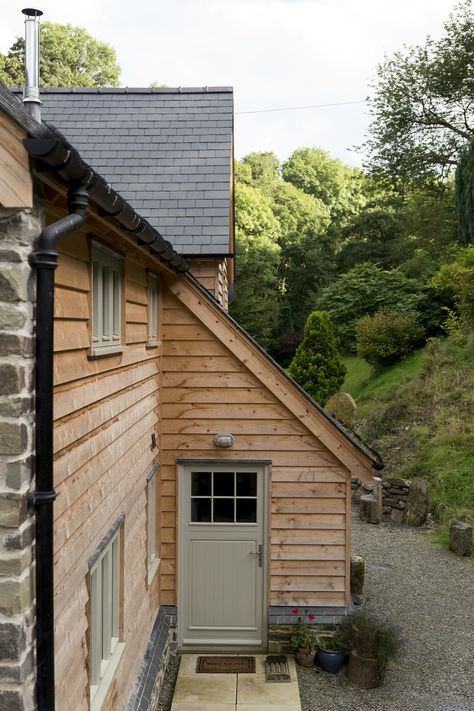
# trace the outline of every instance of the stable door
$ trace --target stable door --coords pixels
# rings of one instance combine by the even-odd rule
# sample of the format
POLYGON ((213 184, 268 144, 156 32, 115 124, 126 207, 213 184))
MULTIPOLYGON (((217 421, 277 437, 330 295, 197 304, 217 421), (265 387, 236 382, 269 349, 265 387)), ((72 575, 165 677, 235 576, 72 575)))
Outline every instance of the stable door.
POLYGON ((180 647, 191 646, 260 646, 264 644, 264 617, 265 573, 267 561, 265 542, 266 494, 266 467, 246 464, 233 465, 191 464, 180 467, 179 496, 179 574, 178 617, 179 643, 180 647))

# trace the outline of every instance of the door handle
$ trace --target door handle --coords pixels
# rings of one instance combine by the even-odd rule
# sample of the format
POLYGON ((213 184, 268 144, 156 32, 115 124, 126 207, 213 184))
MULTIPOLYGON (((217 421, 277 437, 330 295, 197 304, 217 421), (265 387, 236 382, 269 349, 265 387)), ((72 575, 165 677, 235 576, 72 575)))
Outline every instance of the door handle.
POLYGON ((261 567, 263 566, 263 546, 261 543, 258 547, 257 551, 253 552, 252 550, 249 554, 251 556, 257 556, 258 562, 258 566, 261 567))

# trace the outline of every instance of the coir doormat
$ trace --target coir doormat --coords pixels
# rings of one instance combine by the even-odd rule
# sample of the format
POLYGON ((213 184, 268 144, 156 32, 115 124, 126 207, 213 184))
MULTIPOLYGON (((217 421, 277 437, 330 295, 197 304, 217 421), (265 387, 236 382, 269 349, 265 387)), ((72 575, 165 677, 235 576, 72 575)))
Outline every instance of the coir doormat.
POLYGON ((255 673, 255 657, 249 656, 199 656, 197 660, 196 671, 198 673, 218 674, 244 673, 255 673))

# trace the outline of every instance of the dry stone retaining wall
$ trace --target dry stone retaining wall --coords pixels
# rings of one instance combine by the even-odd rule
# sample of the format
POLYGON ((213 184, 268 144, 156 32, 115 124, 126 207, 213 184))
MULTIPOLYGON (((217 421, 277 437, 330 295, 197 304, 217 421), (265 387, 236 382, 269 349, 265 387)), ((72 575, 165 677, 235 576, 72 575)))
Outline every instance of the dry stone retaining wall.
MULTIPOLYGON (((389 517, 393 522, 401 523, 403 520, 404 511, 407 505, 408 494, 410 493, 411 482, 399 477, 390 477, 382 481, 382 511, 384 516, 389 517)), ((352 497, 354 502, 359 502, 361 496, 372 492, 372 485, 368 484, 363 484, 357 477, 352 476, 352 497)))
POLYGON ((34 614, 33 548, 34 534, 33 519, 28 510, 28 495, 32 485, 34 461, 34 397, 33 377, 34 355, 34 286, 28 257, 41 229, 40 219, 32 210, 0 209, 0 708, 12 711, 29 711, 34 708, 34 643, 33 636, 34 614))

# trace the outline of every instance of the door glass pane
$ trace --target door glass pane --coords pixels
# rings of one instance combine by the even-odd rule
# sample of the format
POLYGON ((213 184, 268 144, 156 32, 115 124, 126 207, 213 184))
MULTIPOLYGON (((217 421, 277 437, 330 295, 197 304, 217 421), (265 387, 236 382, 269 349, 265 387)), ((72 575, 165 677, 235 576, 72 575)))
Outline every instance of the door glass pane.
POLYGON ((211 522, 211 499, 192 499, 191 504, 191 521, 195 523, 206 523, 211 522))
POLYGON ((211 496, 211 473, 207 472, 192 472, 192 479, 191 496, 211 496))
POLYGON ((237 496, 257 496, 257 476, 255 471, 250 473, 237 473, 237 496))
POLYGON ((216 523, 234 523, 234 499, 222 499, 216 498, 213 500, 214 510, 214 514, 213 521, 216 523))
POLYGON ((234 496, 234 472, 214 472, 214 496, 234 496))
POLYGON ((256 499, 237 499, 237 508, 236 523, 257 523, 257 503, 256 499))

